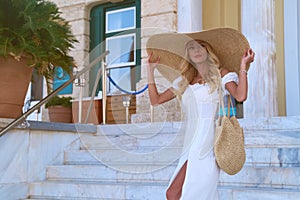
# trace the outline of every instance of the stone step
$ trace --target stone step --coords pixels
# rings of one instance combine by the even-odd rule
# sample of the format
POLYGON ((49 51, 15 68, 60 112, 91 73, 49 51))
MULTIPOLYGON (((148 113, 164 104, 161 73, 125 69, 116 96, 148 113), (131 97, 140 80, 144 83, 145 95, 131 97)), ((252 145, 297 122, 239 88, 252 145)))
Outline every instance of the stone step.
POLYGON ((239 119, 239 121, 242 127, 247 131, 249 130, 254 132, 264 130, 268 131, 281 130, 300 130, 300 117, 298 116, 286 116, 284 117, 260 117, 249 119, 239 119))
POLYGON ((246 146, 245 151, 246 149, 246 161, 245 165, 247 166, 251 166, 256 167, 254 166, 277 167, 300 167, 300 147, 253 147, 246 146))
MULTIPOLYGON (((93 135, 79 134, 81 141, 80 150, 65 150, 64 166, 48 166, 46 171, 47 181, 31 183, 30 192, 30 199, 75 200, 79 199, 98 200, 145 200, 150 199, 165 200, 165 192, 169 179, 175 170, 177 160, 181 154, 181 148, 182 136, 179 131, 183 123, 157 123, 150 125, 146 124, 116 125, 97 126, 97 134, 93 135)), ((282 126, 280 119, 270 122, 265 120, 257 129, 257 125, 245 124, 245 140, 247 160, 245 165, 241 172, 233 176, 221 172, 219 187, 220 200, 251 200, 255 199, 274 200, 289 200, 300 199, 299 179, 300 175, 300 137, 299 128, 298 117, 291 130, 282 126)))
POLYGON ((20 199, 23 200, 128 200, 126 199, 107 198, 105 199, 103 198, 92 198, 88 197, 90 198, 74 197, 63 197, 47 196, 34 195, 29 199, 20 199))
POLYGON ((135 150, 142 152, 142 151, 146 152, 156 150, 163 148, 167 148, 182 147, 184 137, 183 132, 180 132, 180 126, 175 123, 153 123, 155 124, 145 125, 146 126, 133 124, 126 125, 122 124, 116 125, 109 125, 99 126, 98 129, 97 134, 92 136, 81 135, 80 139, 81 143, 81 149, 91 150, 104 149, 111 149, 118 148, 128 150, 135 150))
POLYGON ((156 168, 152 166, 127 166, 122 168, 120 167, 122 171, 109 167, 102 165, 79 165, 75 166, 69 165, 63 166, 48 166, 46 172, 46 176, 47 180, 56 181, 91 182, 102 182, 106 181, 118 183, 121 182, 136 182, 159 183, 167 183, 172 175, 175 169, 176 165, 171 165, 167 167, 156 168))
POLYGON ((87 165, 110 164, 114 164, 119 165, 117 164, 136 165, 164 165, 172 163, 178 159, 181 154, 181 149, 164 149, 158 152, 157 151, 150 153, 137 153, 119 150, 112 149, 110 150, 69 150, 65 152, 64 159, 64 164, 73 165, 87 165))
MULTIPOLYGON (((96 184, 92 183, 88 184, 78 183, 71 183, 51 182, 38 183, 33 183, 30 192, 30 199, 34 199, 38 200, 42 199, 47 200, 47 199, 58 200, 81 200, 85 199, 92 200, 123 200, 127 199, 136 200, 164 200, 165 196, 166 184, 148 184, 142 183, 134 184, 120 183, 116 184, 108 183, 96 184)), ((256 199, 271 200, 293 200, 300 199, 300 190, 290 189, 277 189, 253 187, 219 186, 218 189, 220 200, 252 200, 256 199)))
POLYGON ((300 167, 251 167, 245 166, 240 172, 233 176, 227 174, 222 171, 220 175, 219 186, 225 186, 229 185, 236 186, 250 187, 263 188, 286 189, 291 189, 300 190, 299 180, 300 180, 300 167))
POLYGON ((110 124, 98 126, 97 135, 113 136, 116 135, 131 135, 137 137, 143 138, 144 137, 148 137, 160 134, 171 133, 176 133, 184 127, 184 122, 157 122, 153 123, 142 123, 120 124, 110 124))
POLYGON ((300 190, 284 189, 261 188, 253 187, 247 187, 225 186, 220 186, 218 187, 219 195, 219 199, 222 200, 295 200, 300 199, 300 190))
MULTIPOLYGON (((139 165, 148 164, 165 165, 169 164, 173 162, 180 157, 181 150, 180 148, 168 149, 166 148, 161 151, 153 151, 150 147, 146 150, 142 150, 134 149, 134 151, 121 151, 120 149, 100 150, 69 150, 65 152, 65 164, 84 164, 88 165, 95 164, 102 164, 100 163, 111 164, 115 163, 118 164, 126 164, 130 165, 134 164, 139 165), (141 154, 142 151, 145 154, 141 154)), ((300 167, 300 147, 252 147, 246 146, 246 166, 251 166, 292 167, 300 167)))
POLYGON ((177 160, 181 156, 182 150, 178 148, 170 149, 172 148, 163 148, 158 151, 155 151, 147 153, 140 153, 122 150, 120 149, 115 149, 93 150, 76 150, 66 151, 64 161, 65 164, 75 164, 73 165, 80 164, 89 164, 91 165, 96 164, 117 165, 154 165, 165 166, 171 164, 177 160))
POLYGON ((91 200, 89 199, 114 200, 128 199, 137 200, 157 200, 164 199, 165 193, 166 184, 152 183, 113 183, 106 182, 90 183, 57 182, 53 181, 45 181, 47 182, 32 183, 30 189, 29 194, 30 192, 29 199, 39 198, 43 197, 45 199, 82 199, 80 200, 86 199, 91 200))
MULTIPOLYGON (((91 135, 83 135, 80 137, 81 143, 81 149, 108 149, 116 147, 126 149, 126 148, 133 149, 151 148, 172 147, 181 147, 183 144, 184 134, 180 132, 163 132, 158 134, 146 135, 136 135, 120 133, 116 133, 117 131, 113 134, 109 131, 113 131, 117 127, 113 126, 105 129, 105 134, 91 135)), ((257 131, 253 132, 245 131, 245 146, 248 147, 300 147, 300 132, 291 130, 281 130, 267 131, 257 131)))
MULTIPOLYGON (((81 182, 79 181, 92 182, 102 182, 106 181, 115 182, 140 182, 167 183, 175 170, 176 165, 169 166, 160 168, 155 166, 116 166, 110 167, 97 165, 79 165, 75 166, 69 165, 71 166, 51 166, 47 167, 47 180, 81 182)), ((290 189, 300 189, 299 181, 300 179, 300 167, 251 167, 245 166, 239 173, 233 176, 227 174, 223 172, 221 172, 219 184, 222 186, 230 185, 248 187, 290 189)))
POLYGON ((299 147, 300 145, 300 131, 296 130, 275 130, 271 131, 263 130, 264 131, 247 132, 246 130, 245 135, 245 145, 251 147, 299 147))
POLYGON ((152 135, 148 137, 138 138, 140 137, 135 137, 131 135, 115 135, 111 136, 111 135, 107 136, 103 135, 88 136, 84 135, 85 136, 80 137, 81 143, 80 149, 108 149, 112 148, 116 146, 120 148, 127 149, 136 149, 147 148, 154 149, 165 147, 172 147, 174 146, 179 147, 183 145, 183 135, 181 135, 170 133, 164 133, 156 135, 152 135))

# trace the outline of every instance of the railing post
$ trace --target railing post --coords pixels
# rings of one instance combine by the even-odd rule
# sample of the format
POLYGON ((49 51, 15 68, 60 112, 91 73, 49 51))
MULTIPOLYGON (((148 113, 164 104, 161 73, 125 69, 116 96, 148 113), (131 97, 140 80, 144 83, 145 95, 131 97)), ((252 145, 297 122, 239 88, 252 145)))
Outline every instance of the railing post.
POLYGON ((81 123, 82 115, 82 105, 83 93, 83 89, 84 88, 80 87, 79 96, 79 103, 78 101, 79 105, 79 109, 78 118, 78 123, 81 123))
POLYGON ((107 95, 107 76, 106 65, 104 61, 102 63, 101 61, 102 75, 102 114, 103 124, 106 124, 106 111, 107 95))
MULTIPOLYGON (((102 73, 103 75, 102 67, 103 69, 102 65, 101 65, 100 69, 98 69, 97 75, 95 80, 93 89, 89 105, 87 112, 87 113, 84 123, 88 123, 88 122, 90 115, 92 107, 94 104, 94 100, 98 84, 100 80, 101 74, 102 73)), ((104 59, 102 59, 101 64, 102 64, 104 63, 104 59)))
POLYGON ((78 123, 81 123, 82 121, 82 106, 83 92, 83 88, 85 85, 85 79, 80 77, 83 75, 79 76, 79 77, 75 79, 75 86, 79 87, 79 94, 78 109, 78 123))

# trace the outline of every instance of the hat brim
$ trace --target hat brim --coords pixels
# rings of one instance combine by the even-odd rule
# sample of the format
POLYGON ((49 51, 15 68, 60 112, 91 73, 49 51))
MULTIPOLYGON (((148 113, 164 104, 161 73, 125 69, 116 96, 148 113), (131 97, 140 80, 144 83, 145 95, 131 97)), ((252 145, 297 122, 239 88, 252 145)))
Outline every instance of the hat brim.
MULTIPOLYGON (((149 38, 146 45, 146 48, 148 55, 152 54, 152 61, 156 60, 159 55, 160 59, 158 69, 162 75, 166 77, 169 81, 173 81, 178 76, 181 69, 180 64, 185 57, 185 47, 188 42, 195 39, 204 41, 210 44, 214 52, 220 60, 220 67, 228 69, 230 71, 234 71, 238 73, 239 71, 241 59, 246 50, 250 48, 249 44, 246 38, 240 31, 230 28, 218 28, 198 32, 188 33, 166 33, 154 35, 149 38), (170 68, 174 70, 174 72, 170 72, 170 68)), ((249 69, 250 65, 248 65, 247 70, 249 69)))

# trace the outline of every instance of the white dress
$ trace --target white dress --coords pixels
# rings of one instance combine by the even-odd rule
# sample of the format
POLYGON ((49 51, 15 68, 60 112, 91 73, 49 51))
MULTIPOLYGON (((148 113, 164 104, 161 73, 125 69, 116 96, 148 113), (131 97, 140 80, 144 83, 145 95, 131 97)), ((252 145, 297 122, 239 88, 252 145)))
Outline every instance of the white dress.
MULTIPOLYGON (((215 126, 215 121, 218 114, 219 100, 219 96, 217 90, 210 94, 210 89, 208 84, 197 84, 190 85, 182 95, 182 109, 185 114, 186 126, 185 132, 184 149, 181 157, 179 160, 178 165, 170 181, 169 187, 186 161, 187 161, 187 166, 185 178, 182 190, 181 200, 218 200, 218 195, 217 188, 220 170, 216 163, 213 150, 215 126)), ((231 81, 238 82, 238 77, 236 73, 229 73, 222 78, 222 85, 225 90, 225 84, 231 81)), ((174 81, 173 86, 174 89, 178 89, 178 84, 181 79, 180 77, 174 81)))

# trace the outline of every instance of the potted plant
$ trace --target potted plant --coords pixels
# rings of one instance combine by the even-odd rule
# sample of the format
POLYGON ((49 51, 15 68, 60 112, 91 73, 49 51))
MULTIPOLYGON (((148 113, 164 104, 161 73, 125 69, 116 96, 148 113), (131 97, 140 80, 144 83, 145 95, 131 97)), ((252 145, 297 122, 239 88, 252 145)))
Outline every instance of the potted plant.
POLYGON ((45 105, 49 112, 49 117, 51 122, 58 122, 71 123, 72 121, 72 101, 71 103, 72 98, 70 97, 63 97, 55 96, 51 98, 45 105))
POLYGON ((51 80, 55 73, 55 67, 60 67, 67 72, 71 73, 74 66, 73 58, 68 55, 69 51, 77 41, 71 31, 69 24, 61 17, 61 13, 56 5, 52 2, 45 0, 0 0, 0 72, 1 76, 0 89, 0 118, 18 118, 22 113, 22 109, 25 97, 32 74, 33 69, 46 78, 49 93, 51 80))

